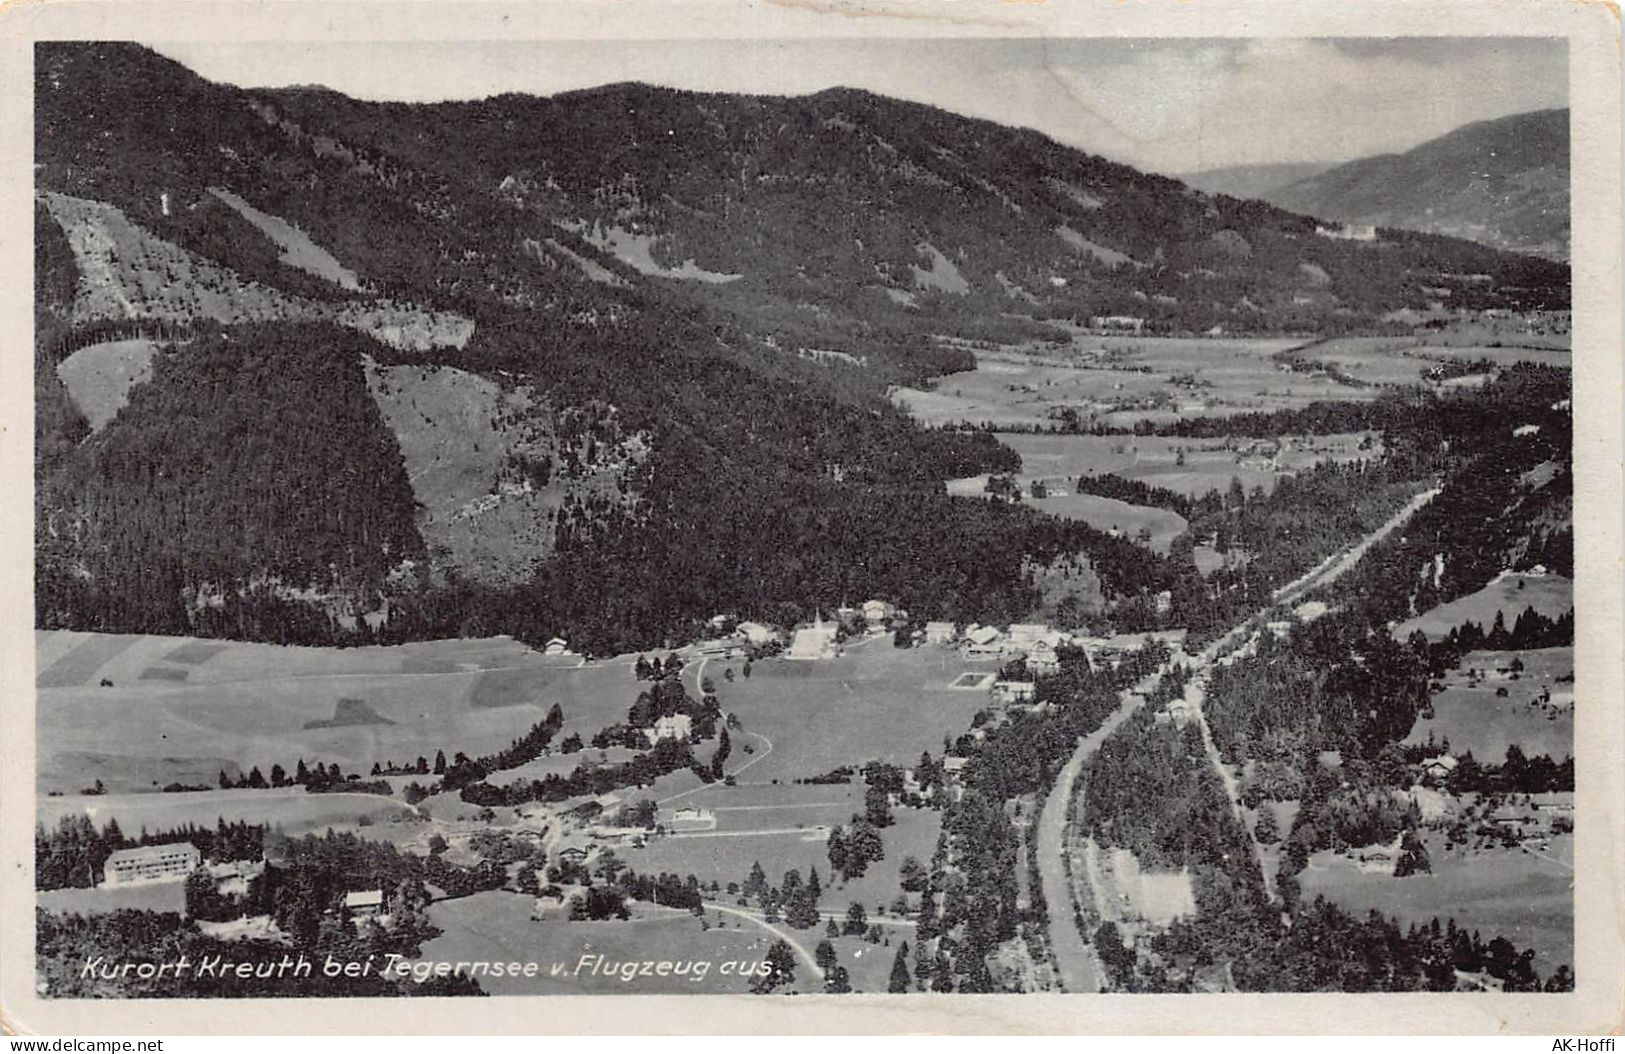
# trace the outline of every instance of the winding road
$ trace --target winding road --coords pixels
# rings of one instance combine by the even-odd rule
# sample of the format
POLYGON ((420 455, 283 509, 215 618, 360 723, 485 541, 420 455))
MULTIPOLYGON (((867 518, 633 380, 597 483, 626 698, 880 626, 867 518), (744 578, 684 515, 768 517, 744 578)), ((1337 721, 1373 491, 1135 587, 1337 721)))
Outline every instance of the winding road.
MULTIPOLYGON (((1070 882, 1065 840, 1068 807, 1077 793, 1082 769, 1112 731, 1145 703, 1145 695, 1175 663, 1184 663, 1193 674, 1186 694, 1199 725, 1206 754, 1223 782, 1233 808, 1240 817, 1239 786, 1214 746, 1202 707, 1209 670, 1219 659, 1244 647, 1269 613, 1267 608, 1251 614, 1192 658, 1176 651, 1165 665, 1119 696, 1122 701, 1095 732, 1081 738, 1045 800, 1036 832, 1039 874, 1048 914, 1050 948, 1062 989, 1069 992, 1100 992, 1103 972, 1091 946, 1077 929, 1072 886, 1070 882)), ((1292 602, 1334 581, 1353 568, 1372 546, 1398 528, 1440 492, 1435 488, 1419 493, 1391 518, 1355 544, 1332 555, 1306 573, 1272 593, 1271 606, 1292 602)), ((1253 839, 1255 857, 1262 860, 1261 849, 1253 839)))

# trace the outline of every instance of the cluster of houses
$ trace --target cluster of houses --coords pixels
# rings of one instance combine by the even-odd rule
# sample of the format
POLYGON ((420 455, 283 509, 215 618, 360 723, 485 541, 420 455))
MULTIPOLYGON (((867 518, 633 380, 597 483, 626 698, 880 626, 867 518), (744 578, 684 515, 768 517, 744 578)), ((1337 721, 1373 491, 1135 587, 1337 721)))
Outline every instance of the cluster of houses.
POLYGON ((839 655, 843 628, 849 633, 862 629, 872 633, 885 632, 902 612, 889 602, 872 598, 858 607, 843 606, 836 609, 834 620, 826 620, 822 611, 817 612, 811 625, 794 628, 788 636, 776 627, 755 621, 735 621, 732 616, 718 614, 710 620, 710 627, 720 635, 695 645, 695 653, 700 656, 723 659, 743 658, 754 650, 784 644, 783 657, 800 661, 834 658, 839 655))
MULTIPOLYGON (((183 881, 201 869, 212 879, 218 894, 240 897, 248 894, 250 883, 265 871, 264 861, 229 861, 205 864, 198 848, 187 840, 122 849, 110 854, 104 863, 103 888, 120 888, 183 881)), ((374 919, 387 925, 388 916, 384 914, 384 895, 380 889, 347 892, 343 904, 352 920, 374 919)), ((222 935, 231 935, 236 930, 222 930, 222 935)))
POLYGON ((1003 630, 995 626, 971 624, 961 634, 952 622, 929 622, 925 626, 924 639, 926 644, 958 645, 962 655, 969 660, 996 660, 1006 662, 1023 657, 1029 671, 1038 676, 1046 676, 1060 671, 1059 651, 1068 646, 1082 651, 1092 666, 1112 665, 1123 656, 1141 648, 1153 637, 1173 646, 1183 641, 1184 630, 1154 633, 1126 634, 1104 637, 1064 632, 1042 623, 1016 623, 1003 630))
POLYGON ((1489 823, 1505 834, 1519 840, 1543 840, 1553 835, 1572 831, 1574 819, 1574 795, 1570 792, 1544 792, 1514 796, 1496 806, 1486 817, 1489 823))

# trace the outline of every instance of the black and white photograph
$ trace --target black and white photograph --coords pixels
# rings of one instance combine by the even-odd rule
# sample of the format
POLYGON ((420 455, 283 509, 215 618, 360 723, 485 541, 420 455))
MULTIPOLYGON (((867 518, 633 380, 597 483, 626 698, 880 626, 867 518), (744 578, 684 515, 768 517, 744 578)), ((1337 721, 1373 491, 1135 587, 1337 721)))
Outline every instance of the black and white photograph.
POLYGON ((32 435, 32 501, 32 796, 7 821, 32 824, 32 998, 55 1001, 614 996, 838 996, 1424 993, 1471 1003, 1510 994, 1566 1000, 1586 979, 1576 926, 1577 843, 1612 858, 1619 811, 1583 808, 1576 729, 1619 723, 1620 696, 1577 661, 1576 553, 1590 529, 1576 509, 1576 359, 1619 349, 1576 343, 1570 37, 1392 35, 1366 35, 520 40, 239 41, 161 36, 32 40, 32 435))

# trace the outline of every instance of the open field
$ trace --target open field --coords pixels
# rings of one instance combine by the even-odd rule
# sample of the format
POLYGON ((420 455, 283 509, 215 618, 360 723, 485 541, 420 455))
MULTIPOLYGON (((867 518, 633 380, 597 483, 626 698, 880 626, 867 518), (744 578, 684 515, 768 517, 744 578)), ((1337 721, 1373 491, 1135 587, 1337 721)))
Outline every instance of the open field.
POLYGON ((91 888, 70 888, 36 891, 37 906, 51 913, 89 915, 104 914, 126 909, 185 914, 185 881, 179 880, 127 886, 91 888))
POLYGON ((169 784, 214 787, 222 770, 235 780, 244 772, 234 759, 217 756, 181 756, 169 755, 137 757, 108 753, 57 751, 39 756, 36 771, 36 784, 46 792, 73 793, 84 790, 94 790, 98 780, 108 794, 154 792, 169 784))
MULTIPOLYGON (((739 964, 761 963, 773 939, 769 931, 743 919, 707 912, 708 929, 693 915, 651 905, 639 905, 633 910, 648 917, 627 921, 573 922, 563 919, 532 920, 532 897, 508 892, 494 891, 431 905, 428 916, 444 932, 423 946, 421 959, 435 961, 540 962, 536 978, 480 978, 481 985, 492 995, 741 993, 749 990, 750 982, 737 976, 739 964), (703 980, 693 980, 688 976, 649 976, 623 980, 619 975, 603 976, 614 964, 646 960, 711 963, 703 980), (577 975, 583 956, 603 955, 600 971, 594 974, 591 963, 577 975), (561 965, 560 976, 551 976, 555 963, 561 965)), ((807 965, 797 962, 796 989, 819 991, 807 965)))
POLYGON ((103 778, 110 790, 154 789, 170 782, 194 783, 200 770, 213 776, 220 768, 282 765, 291 772, 296 760, 338 762, 365 775, 374 762, 406 761, 441 750, 474 755, 502 748, 541 719, 555 702, 565 711, 565 731, 591 732, 622 717, 639 691, 627 661, 586 664, 541 655, 511 640, 447 641, 389 647, 330 649, 197 641, 183 638, 48 632, 37 634, 39 657, 37 720, 40 790, 74 793, 87 786, 84 757, 116 758, 103 778), (306 723, 332 720, 341 699, 356 699, 392 723, 305 728, 306 723))
POLYGON ((939 755, 944 736, 958 736, 968 729, 974 713, 990 704, 985 694, 952 690, 949 684, 970 666, 952 649, 928 646, 898 650, 887 636, 849 645, 843 655, 832 660, 801 662, 778 659, 754 664, 751 677, 727 682, 712 663, 706 674, 715 682, 721 708, 738 716, 744 729, 767 737, 773 749, 738 778, 752 782, 787 781, 819 775, 837 767, 875 759, 912 767, 925 749, 939 755))
POLYGON ((388 822, 393 816, 415 816, 415 810, 403 802, 376 795, 349 793, 308 794, 298 787, 266 790, 222 790, 161 794, 66 795, 36 798, 36 818, 48 827, 54 827, 62 816, 83 813, 99 826, 114 817, 127 836, 143 829, 156 832, 188 824, 213 827, 219 818, 282 827, 291 835, 334 828, 356 828, 363 815, 376 825, 388 822))
POLYGON ((1359 918, 1374 909, 1408 924, 1455 918, 1457 926, 1479 931, 1485 940, 1502 935, 1519 947, 1536 950, 1536 968, 1544 977, 1561 964, 1574 965, 1572 836, 1557 836, 1547 849, 1444 850, 1440 834, 1426 831, 1424 838, 1434 872, 1402 878, 1360 871, 1350 860, 1325 852, 1316 853, 1299 877, 1304 899, 1322 896, 1359 918))
POLYGON ((936 847, 941 815, 933 809, 893 809, 894 824, 881 830, 885 848, 885 859, 872 863, 864 875, 839 886, 831 879, 827 853, 827 827, 848 824, 853 813, 863 812, 863 784, 847 785, 815 785, 789 788, 800 801, 779 805, 767 804, 765 791, 787 788, 718 787, 683 798, 681 805, 695 804, 717 811, 717 831, 652 839, 642 848, 615 849, 616 854, 640 872, 672 871, 681 875, 694 874, 704 882, 743 882, 755 862, 761 863, 771 883, 777 885, 788 868, 796 868, 804 878, 816 867, 825 890, 821 910, 843 912, 852 901, 860 902, 871 916, 890 906, 900 891, 898 869, 907 855, 927 864, 936 847))
MULTIPOLYGON (((1225 490, 1234 477, 1250 492, 1256 485, 1272 492, 1278 479, 1324 461, 1344 462, 1382 457, 1381 438, 1371 433, 1358 433, 1254 439, 1239 438, 1207 439, 1143 436, 1000 433, 997 439, 1021 456, 1023 479, 1039 478, 1055 484, 1051 491, 1072 492, 1078 476, 1111 473, 1197 498, 1214 489, 1225 490)), ((1045 508, 1048 501, 1033 501, 1034 507, 1045 508)))
POLYGON ((1426 372, 1443 363, 1484 360, 1499 368, 1522 362, 1565 367, 1571 364, 1568 333, 1532 334, 1511 323, 1490 322, 1480 325, 1457 325, 1412 336, 1348 337, 1319 341, 1290 338, 1166 337, 1107 336, 1076 330, 1067 346, 1035 344, 975 348, 976 368, 935 379, 927 388, 896 388, 893 401, 929 425, 1047 426, 1065 415, 1115 428, 1127 428, 1141 421, 1162 423, 1198 417, 1298 408, 1315 401, 1368 401, 1387 388, 1427 383, 1426 372))
POLYGON ((1394 631, 1396 638, 1402 638, 1419 629, 1432 640, 1442 638, 1466 621, 1476 622, 1487 632, 1492 628, 1497 612, 1501 613, 1509 630, 1526 608, 1531 607, 1547 618, 1557 618, 1573 608, 1573 582, 1566 577, 1552 574, 1538 576, 1508 571, 1481 590, 1433 608, 1419 616, 1400 624, 1394 631))
POLYGON ((1413 385, 1424 383, 1426 372, 1443 363, 1486 361, 1499 368, 1523 362, 1568 368, 1572 363, 1565 339, 1550 341, 1551 347, 1526 345, 1519 341, 1498 342, 1492 338, 1464 333, 1448 336, 1430 333, 1424 336, 1404 337, 1352 337, 1334 338, 1305 347, 1298 357, 1306 361, 1334 367, 1343 373, 1372 385, 1413 385))
POLYGON ((94 432, 101 429, 127 404, 129 391, 133 386, 150 378, 153 359, 161 346, 156 342, 143 339, 132 339, 98 343, 79 348, 57 365, 57 372, 75 405, 84 416, 94 432))
POLYGON ((1558 761, 1574 754, 1574 728, 1573 683, 1558 683, 1557 678, 1574 674, 1573 648, 1566 647, 1515 652, 1471 652, 1463 658, 1461 668, 1450 672, 1444 680, 1445 690, 1433 696, 1434 719, 1419 718, 1405 742, 1426 743, 1431 734, 1440 745, 1448 738, 1450 751, 1456 755, 1470 750, 1478 761, 1500 763, 1509 745, 1517 745, 1528 756, 1548 754, 1558 761), (1516 655, 1525 665, 1516 681, 1495 671, 1508 666, 1516 655), (1474 685, 1465 676, 1468 669, 1482 670, 1485 678, 1474 685), (1543 690, 1550 692, 1553 701, 1542 707, 1538 699, 1543 690))
POLYGON ((1305 342, 1293 339, 1109 337, 1079 332, 1064 349, 1033 345, 976 350, 977 368, 938 379, 930 389, 899 388, 893 400, 923 422, 934 425, 962 423, 1005 425, 1047 424, 1068 408, 1081 419, 1123 428, 1142 420, 1162 421, 1304 406, 1318 400, 1362 401, 1376 396, 1373 388, 1342 383, 1325 373, 1290 372, 1274 356, 1305 342))
POLYGON ((751 677, 726 681, 717 663, 709 663, 703 675, 714 681, 722 708, 740 718, 744 731, 735 733, 728 768, 737 785, 703 785, 687 770, 660 779, 653 787, 620 792, 623 802, 647 798, 662 802, 663 814, 682 806, 700 806, 716 813, 715 830, 652 839, 644 847, 615 850, 637 871, 672 871, 722 883, 742 881, 758 860, 776 885, 787 868, 818 869, 826 890, 822 909, 842 911, 856 899, 873 915, 899 893, 898 867, 907 855, 929 862, 940 830, 940 812, 924 809, 894 808, 893 825, 882 829, 886 856, 843 888, 831 883, 827 853, 827 830, 863 811, 864 786, 859 775, 849 784, 796 784, 792 781, 876 759, 911 768, 925 750, 939 756, 944 737, 963 733, 977 710, 990 705, 986 693, 948 688, 967 666, 955 651, 936 646, 898 649, 884 637, 856 644, 838 659, 816 662, 768 661, 755 663, 751 677))
POLYGON ((239 196, 223 188, 210 186, 209 192, 235 210, 246 220, 257 228, 281 250, 279 259, 283 264, 298 268, 350 291, 361 289, 357 276, 343 265, 325 249, 315 243, 307 233, 280 217, 260 211, 239 196))
MULTIPOLYGON (((1020 475, 1015 478, 1023 493, 1023 501, 1033 508, 1058 518, 1082 521, 1099 530, 1117 533, 1135 540, 1142 528, 1150 532, 1149 548, 1165 554, 1172 540, 1185 531, 1188 525, 1184 518, 1171 510, 1132 504, 1111 498, 1075 493, 1072 482, 1055 478, 1043 479, 1049 487, 1049 497, 1032 498, 1032 482, 1043 477, 1020 475)), ((947 481, 947 493, 972 497, 986 497, 986 475, 947 481)))

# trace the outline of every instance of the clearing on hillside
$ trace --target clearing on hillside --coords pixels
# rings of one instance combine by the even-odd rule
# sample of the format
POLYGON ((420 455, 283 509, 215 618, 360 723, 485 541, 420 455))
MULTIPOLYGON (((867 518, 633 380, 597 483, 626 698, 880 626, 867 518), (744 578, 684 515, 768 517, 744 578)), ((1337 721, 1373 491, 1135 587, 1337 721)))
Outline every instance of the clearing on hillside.
POLYGON ((153 358, 160 352, 161 344, 152 340, 134 339, 98 343, 79 348, 57 365, 57 374, 67 388, 71 399, 85 417, 93 432, 100 430, 127 405, 130 389, 151 378, 153 358))
POLYGON ((1400 624, 1393 633, 1398 640, 1419 629, 1431 639, 1441 639, 1468 620, 1477 623, 1487 632, 1491 629, 1498 613, 1504 618, 1506 627, 1510 630, 1521 613, 1531 606, 1545 618, 1555 619, 1572 610, 1574 605, 1572 580, 1557 574, 1532 574, 1525 572, 1505 572, 1483 589, 1433 608, 1419 616, 1400 624))
POLYGON ((1416 745, 1432 740, 1442 748, 1447 739, 1452 755, 1469 751, 1482 763, 1501 763, 1509 746, 1516 745, 1529 757, 1546 754, 1559 762, 1573 754, 1575 709, 1573 648, 1564 647, 1516 652, 1472 652, 1463 657, 1460 667, 1444 676, 1445 689, 1432 697, 1433 718, 1419 717, 1405 742, 1416 745), (1524 665, 1515 680, 1509 669, 1514 657, 1524 665), (1482 677, 1469 677, 1469 671, 1482 671, 1482 677))

